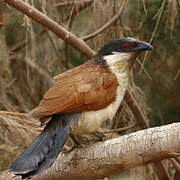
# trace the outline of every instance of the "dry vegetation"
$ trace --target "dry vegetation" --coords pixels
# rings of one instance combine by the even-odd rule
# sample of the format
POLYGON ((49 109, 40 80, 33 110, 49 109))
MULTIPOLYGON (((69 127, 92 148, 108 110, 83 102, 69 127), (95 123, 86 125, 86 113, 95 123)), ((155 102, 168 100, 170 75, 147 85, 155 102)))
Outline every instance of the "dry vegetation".
MULTIPOLYGON (((58 0, 54 1, 48 0, 25 0, 31 4, 77 36, 85 39, 88 44, 92 49, 96 50, 110 39, 125 36, 131 36, 151 42, 154 46, 155 50, 151 55, 147 54, 139 60, 143 63, 144 67, 138 63, 135 66, 135 81, 143 90, 146 97, 146 102, 143 94, 139 88, 135 88, 133 80, 133 90, 139 105, 145 115, 146 121, 148 116, 152 125, 158 125, 178 121, 180 117, 180 99, 179 95, 180 87, 179 61, 180 57, 179 50, 180 36, 177 29, 180 28, 180 15, 179 10, 180 4, 178 0, 154 0, 150 1, 146 0, 141 1, 137 0, 132 1, 124 0, 76 0, 70 1, 58 0), (114 22, 108 23, 114 18, 114 22), (124 8, 120 11, 122 4, 124 8), (146 107, 148 103, 149 108, 146 107)), ((0 25, 0 111, 0 142, 0 171, 5 170, 14 157, 25 148, 40 130, 38 122, 35 120, 27 118, 25 114, 10 114, 4 111, 26 113, 38 104, 43 94, 52 83, 52 77, 58 73, 62 72, 66 69, 71 68, 84 62, 86 59, 71 47, 53 34, 23 14, 6 4, 3 9, 4 23, 2 27, 0 25)), ((114 128, 128 126, 134 124, 136 120, 131 110, 124 101, 122 107, 119 111, 112 126, 114 128)), ((138 177, 138 179, 158 179, 151 165, 147 165, 149 166, 129 171, 131 178, 138 177)), ((173 177, 175 172, 170 161, 165 161, 166 166, 173 177)), ((127 131, 131 132, 138 129, 138 126, 127 131)))
POLYGON ((0 171, 4 170, 4 168, 8 167, 9 163, 11 163, 12 159, 25 148, 26 148, 27 145, 31 143, 33 137, 37 136, 37 135, 40 129, 38 125, 38 122, 32 119, 28 118, 29 121, 27 121, 27 117, 25 116, 14 114, 10 114, 2 112, 0 112, 0 125, 1 129, 0 134, 0 149, 1 157, 0 162, 1 166, 0 167, 0 171))

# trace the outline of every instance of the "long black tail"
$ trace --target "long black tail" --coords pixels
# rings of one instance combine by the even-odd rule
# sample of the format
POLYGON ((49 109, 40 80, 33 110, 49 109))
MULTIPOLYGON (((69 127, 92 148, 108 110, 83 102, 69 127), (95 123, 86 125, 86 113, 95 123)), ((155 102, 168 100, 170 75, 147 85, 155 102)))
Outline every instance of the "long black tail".
POLYGON ((63 115, 65 116, 58 115, 54 115, 50 121, 41 133, 32 143, 13 163, 10 168, 10 169, 13 173, 17 175, 21 175, 23 179, 40 173, 44 170, 51 166, 52 164, 55 160, 62 149, 65 142, 70 133, 71 125, 71 120, 73 119, 72 115, 63 115))

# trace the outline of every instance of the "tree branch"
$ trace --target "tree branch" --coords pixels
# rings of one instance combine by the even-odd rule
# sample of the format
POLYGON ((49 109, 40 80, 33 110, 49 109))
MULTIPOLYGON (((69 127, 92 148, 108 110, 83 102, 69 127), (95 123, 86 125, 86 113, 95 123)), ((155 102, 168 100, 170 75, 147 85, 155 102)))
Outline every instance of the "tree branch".
POLYGON ((127 0, 124 0, 121 4, 121 8, 119 10, 116 15, 115 15, 107 22, 101 27, 97 30, 96 31, 85 36, 81 38, 82 40, 86 41, 96 36, 104 31, 115 22, 116 22, 122 13, 124 8, 127 3, 127 0))
POLYGON ((89 58, 93 56, 95 53, 85 42, 80 39, 79 39, 73 34, 69 32, 57 23, 48 17, 44 14, 39 11, 35 8, 33 7, 21 0, 5 0, 5 2, 22 12, 45 27, 50 30, 73 47, 78 51, 80 52, 89 58))
MULTIPOLYGON (((70 179, 90 179, 103 178, 120 172, 128 169, 144 165, 153 162, 172 157, 171 154, 180 152, 180 138, 179 134, 180 130, 180 123, 175 123, 168 125, 142 130, 126 135, 116 138, 108 140, 104 142, 100 142, 83 148, 77 149, 73 151, 68 154, 61 154, 54 164, 45 172, 40 176, 34 177, 33 180, 70 179)), ((12 179, 12 174, 7 172, 0 173, 0 179, 4 179, 8 180, 12 179)))
POLYGON ((134 167, 141 166, 151 162, 158 161, 170 157, 172 152, 180 152, 180 138, 179 134, 180 130, 180 123, 176 123, 168 125, 159 127, 157 127, 139 131, 123 136, 95 144, 91 146, 77 150, 75 150, 69 154, 60 156, 51 169, 50 169, 41 176, 33 179, 43 180, 54 179, 71 179, 77 177, 77 179, 84 179, 88 177, 90 179, 101 178, 109 176, 134 167), (82 171, 79 174, 79 168, 82 171))

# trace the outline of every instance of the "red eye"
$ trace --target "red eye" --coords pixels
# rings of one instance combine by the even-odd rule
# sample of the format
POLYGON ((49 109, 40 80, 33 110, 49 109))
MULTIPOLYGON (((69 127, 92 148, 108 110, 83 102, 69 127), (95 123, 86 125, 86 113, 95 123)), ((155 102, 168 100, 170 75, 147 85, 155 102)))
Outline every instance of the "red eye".
POLYGON ((129 45, 130 44, 126 43, 124 44, 123 45, 123 49, 125 50, 129 49, 129 45))

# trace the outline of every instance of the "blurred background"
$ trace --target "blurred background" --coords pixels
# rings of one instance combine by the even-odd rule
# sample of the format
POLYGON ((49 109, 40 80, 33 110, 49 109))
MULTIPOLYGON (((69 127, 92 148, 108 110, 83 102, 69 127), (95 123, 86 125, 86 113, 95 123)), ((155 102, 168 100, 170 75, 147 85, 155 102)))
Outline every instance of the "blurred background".
MULTIPOLYGON (((134 75, 135 83, 142 91, 144 95, 147 108, 146 109, 151 126, 155 126, 180 121, 180 0, 85 0, 27 0, 25 1, 44 13, 77 36, 85 40, 92 49, 96 50, 109 40, 127 36, 137 38, 153 44, 154 50, 147 54, 142 54, 135 65, 134 70, 134 75), (108 27, 95 36, 91 33, 95 33, 98 29, 102 29, 105 24, 108 27), (113 18, 116 18, 113 22, 107 25, 113 18)), ((0 29, 0 110, 14 112, 28 112, 38 104, 44 93, 52 83, 52 77, 59 73, 85 62, 87 59, 80 54, 55 35, 10 6, 5 5, 3 13, 4 17, 4 24, 0 29)), ((39 130, 37 122, 28 122, 20 120, 18 115, 14 117, 14 121, 10 122, 7 114, 0 112, 0 156, 4 156, 0 161, 0 171, 5 170, 8 166, 15 154, 25 147, 37 133, 39 130), (17 127, 25 127, 24 124, 28 127, 34 127, 29 135, 26 133, 26 129, 18 134, 17 127), (17 134, 16 139, 12 141, 13 133, 17 134)), ((138 168, 122 174, 118 179, 130 179, 156 179, 150 166, 149 169, 138 168)), ((171 165, 167 163, 172 176, 178 176, 173 169, 171 165)), ((116 177, 111 179, 117 179, 116 177)))

